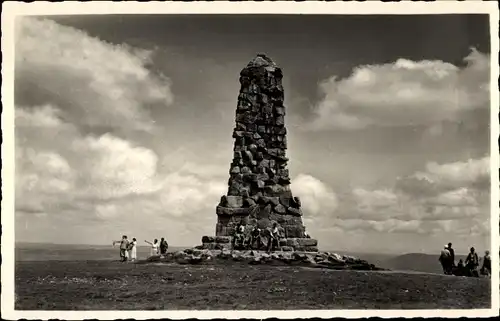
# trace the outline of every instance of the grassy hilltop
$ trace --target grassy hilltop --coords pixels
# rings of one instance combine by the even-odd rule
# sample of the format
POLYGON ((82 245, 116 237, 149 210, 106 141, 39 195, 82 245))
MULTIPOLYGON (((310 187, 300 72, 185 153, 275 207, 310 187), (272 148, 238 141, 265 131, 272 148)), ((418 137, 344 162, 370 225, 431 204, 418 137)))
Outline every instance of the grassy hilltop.
MULTIPOLYGON (((465 278, 415 272, 383 272, 341 271, 293 266, 252 265, 229 260, 225 263, 197 265, 165 264, 137 264, 116 262, 117 250, 109 247, 71 247, 64 249, 55 245, 41 248, 16 248, 16 270, 15 275, 16 309, 76 310, 80 309, 101 310, 209 309, 407 309, 486 308, 490 306, 490 283, 488 279, 465 278)), ((385 255, 368 254, 358 256, 382 267, 391 267, 379 264, 400 259, 385 255)), ((403 262, 413 262, 417 258, 412 256, 403 256, 403 262)), ((141 248, 139 257, 147 255, 148 248, 141 248)), ((430 255, 429 264, 434 261, 434 256, 430 255)))
POLYGON ((343 271, 282 266, 255 266, 247 264, 189 265, 169 264, 159 265, 140 265, 106 261, 80 262, 41 262, 19 262, 16 268, 16 309, 43 309, 68 310, 91 309, 102 310, 211 309, 219 310, 226 309, 394 309, 487 308, 490 304, 490 286, 488 279, 462 278, 425 274, 343 271))

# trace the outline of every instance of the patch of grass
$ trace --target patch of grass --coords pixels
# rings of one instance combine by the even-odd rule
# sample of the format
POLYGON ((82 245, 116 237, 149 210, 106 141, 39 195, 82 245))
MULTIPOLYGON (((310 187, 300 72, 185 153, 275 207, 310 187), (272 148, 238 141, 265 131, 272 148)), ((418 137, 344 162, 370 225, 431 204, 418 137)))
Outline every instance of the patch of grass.
POLYGON ((490 308, 490 283, 488 279, 465 278, 424 274, 386 273, 326 270, 286 266, 257 266, 239 263, 220 265, 209 265, 145 264, 141 265, 102 261, 70 262, 47 261, 43 262, 17 262, 16 267, 16 309, 25 310, 143 310, 210 309, 214 310, 231 309, 413 309, 490 308))

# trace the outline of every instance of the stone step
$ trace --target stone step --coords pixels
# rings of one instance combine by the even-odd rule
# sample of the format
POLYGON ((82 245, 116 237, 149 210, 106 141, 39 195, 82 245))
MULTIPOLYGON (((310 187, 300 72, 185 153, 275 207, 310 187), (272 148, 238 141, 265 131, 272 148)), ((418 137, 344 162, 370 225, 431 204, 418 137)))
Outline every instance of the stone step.
MULTIPOLYGON (((316 239, 304 238, 289 238, 287 239, 282 239, 280 240, 278 249, 282 251, 295 251, 314 252, 318 252, 318 243, 316 239)), ((232 236, 202 236, 202 247, 206 249, 213 250, 232 249, 232 236)))

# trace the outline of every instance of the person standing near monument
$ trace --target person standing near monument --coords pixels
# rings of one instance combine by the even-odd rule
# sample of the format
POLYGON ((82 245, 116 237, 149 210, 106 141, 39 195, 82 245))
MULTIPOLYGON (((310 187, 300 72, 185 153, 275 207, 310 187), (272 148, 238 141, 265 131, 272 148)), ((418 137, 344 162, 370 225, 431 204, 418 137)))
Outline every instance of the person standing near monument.
POLYGON ((121 262, 124 262, 128 260, 128 252, 129 242, 126 235, 123 235, 121 241, 113 241, 113 247, 116 243, 120 243, 120 254, 121 262))
POLYGON ((144 241, 151 246, 150 255, 150 256, 154 256, 159 254, 159 244, 157 239, 154 239, 153 243, 146 240, 144 241))
POLYGON ((274 223, 269 235, 268 248, 268 253, 270 253, 276 245, 276 248, 279 247, 279 243, 280 235, 277 223, 274 223))
POLYGON ((166 255, 168 248, 168 244, 165 238, 162 237, 160 241, 160 246, 159 244, 160 250, 160 254, 162 258, 165 254, 166 255))
POLYGON ((449 268, 450 272, 451 274, 451 272, 455 266, 455 253, 453 248, 452 247, 452 242, 448 243, 448 250, 450 253, 450 260, 449 264, 450 264, 449 268))
POLYGON ((472 276, 478 276, 478 272, 477 269, 479 265, 479 259, 474 247, 472 247, 470 248, 470 252, 468 255, 466 259, 465 264, 468 270, 471 272, 472 276))
POLYGON ((245 227, 241 221, 237 226, 235 230, 232 242, 232 248, 235 249, 243 247, 244 243, 244 235, 245 227))
POLYGON ((451 255, 447 245, 445 245, 443 250, 441 252, 441 256, 440 254, 439 260, 441 264, 443 269, 443 273, 447 275, 449 274, 449 267, 450 257, 451 255))
POLYGON ((133 237, 132 242, 129 243, 129 256, 131 261, 136 261, 137 257, 137 241, 135 237, 134 239, 133 237))
POLYGON ((261 234, 260 236, 261 231, 259 227, 256 225, 255 225, 251 232, 250 236, 249 247, 252 249, 259 249, 262 247, 261 234), (254 246, 256 242, 257 244, 258 245, 254 246))
POLYGON ((481 270, 481 274, 488 276, 492 275, 491 274, 491 260, 490 253, 489 251, 485 251, 485 255, 483 259, 483 264, 481 270))

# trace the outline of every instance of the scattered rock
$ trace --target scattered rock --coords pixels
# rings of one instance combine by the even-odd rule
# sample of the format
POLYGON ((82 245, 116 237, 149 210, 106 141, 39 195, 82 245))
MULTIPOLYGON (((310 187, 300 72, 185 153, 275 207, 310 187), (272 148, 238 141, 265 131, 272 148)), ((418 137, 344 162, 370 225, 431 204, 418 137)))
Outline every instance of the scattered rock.
POLYGON ((230 243, 232 238, 229 236, 216 236, 215 238, 215 242, 218 243, 230 243))
POLYGON ((291 214, 297 216, 302 216, 302 212, 301 209, 292 207, 288 207, 287 211, 291 214))
POLYGON ((198 264, 204 261, 204 259, 200 256, 189 256, 187 259, 188 263, 191 264, 198 264))
POLYGON ((299 246, 310 247, 314 247, 318 245, 318 244, 317 240, 313 239, 303 238, 297 238, 296 241, 299 246))
POLYGON ((215 237, 211 236, 203 236, 202 239, 202 243, 211 243, 215 242, 215 237))
POLYGON ((274 209, 277 213, 281 214, 285 214, 287 210, 282 204, 278 204, 274 209))
POLYGON ((197 249, 193 248, 175 252, 170 252, 165 256, 154 256, 147 259, 145 263, 152 263, 173 262, 186 265, 206 264, 204 262, 213 262, 210 264, 216 264, 217 260, 241 262, 246 262, 249 264, 290 264, 300 266, 300 265, 333 269, 341 269, 371 271, 381 269, 363 260, 349 256, 342 256, 335 253, 320 252, 316 253, 294 251, 292 247, 286 246, 281 246, 281 251, 276 251, 269 254, 263 251, 249 250, 238 251, 225 249, 221 250, 197 249))
POLYGON ((227 259, 232 257, 232 255, 231 251, 224 249, 223 249, 218 256, 219 257, 223 259, 227 259))

